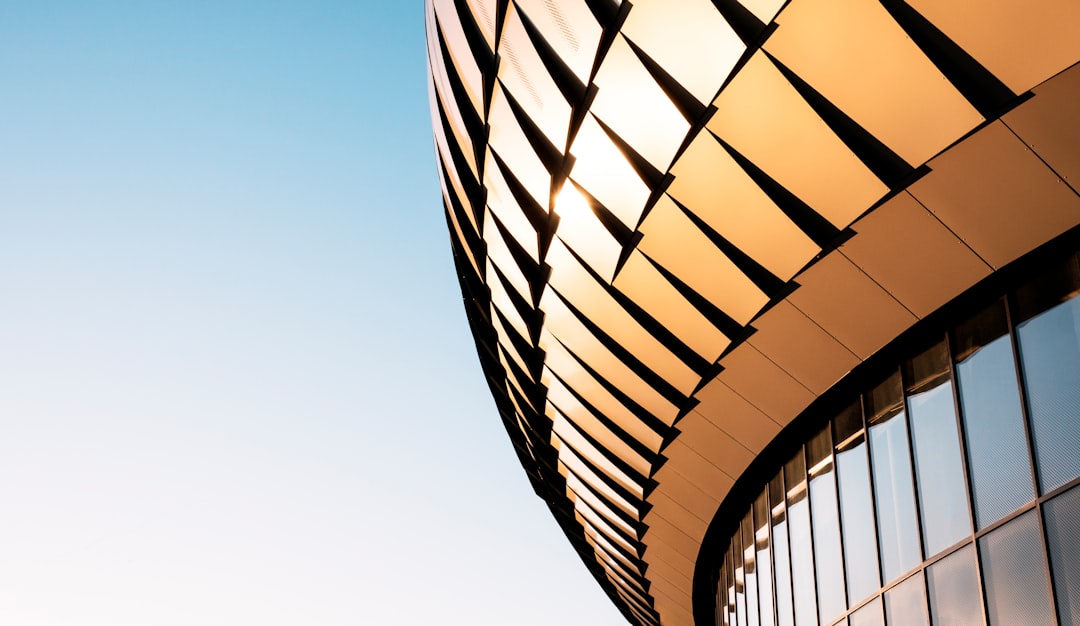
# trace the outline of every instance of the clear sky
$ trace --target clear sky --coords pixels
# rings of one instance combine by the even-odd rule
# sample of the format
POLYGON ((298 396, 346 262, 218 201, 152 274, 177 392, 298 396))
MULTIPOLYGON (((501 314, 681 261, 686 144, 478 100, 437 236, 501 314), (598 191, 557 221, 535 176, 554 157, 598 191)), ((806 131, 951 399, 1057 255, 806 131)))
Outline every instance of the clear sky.
POLYGON ((7 626, 552 625, 607 626, 624 622, 585 570, 519 468, 484 384, 460 303, 435 174, 425 75, 422 0, 0 1, 0 623, 7 626))

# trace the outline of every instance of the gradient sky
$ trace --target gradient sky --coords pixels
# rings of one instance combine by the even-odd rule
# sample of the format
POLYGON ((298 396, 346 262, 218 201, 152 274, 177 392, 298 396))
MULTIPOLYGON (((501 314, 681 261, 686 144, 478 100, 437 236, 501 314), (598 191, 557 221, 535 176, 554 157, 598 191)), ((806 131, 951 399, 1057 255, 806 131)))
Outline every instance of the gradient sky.
POLYGON ((435 173, 425 73, 422 1, 59 1, 0 1, 0 623, 12 626, 304 626, 436 624, 609 626, 624 623, 572 551, 517 463, 484 384, 460 302, 435 173))

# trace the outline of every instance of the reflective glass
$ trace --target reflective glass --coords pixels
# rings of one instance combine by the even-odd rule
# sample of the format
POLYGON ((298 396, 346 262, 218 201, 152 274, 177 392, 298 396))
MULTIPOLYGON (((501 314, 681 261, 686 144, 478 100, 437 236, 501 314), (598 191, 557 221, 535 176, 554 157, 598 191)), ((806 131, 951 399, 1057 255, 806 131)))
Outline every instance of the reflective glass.
POLYGON ((1023 423, 1013 355, 1009 339, 1003 303, 999 302, 980 313, 957 328, 954 335, 954 356, 957 361, 956 372, 967 443, 967 453, 971 474, 971 483, 978 526, 983 528, 1030 501, 1034 495, 1026 437, 1023 423))
POLYGON ((982 601, 975 561, 974 548, 968 545, 936 563, 927 569, 927 581, 929 592, 931 614, 935 624, 979 625, 984 624, 982 601))
POLYGON ((888 591, 884 594, 885 600, 886 617, 889 624, 908 626, 929 625, 925 588, 922 573, 919 572, 888 591))
POLYGON ((1045 503, 1043 507, 1050 558, 1053 569, 1055 591, 1059 616, 1062 624, 1080 624, 1080 489, 1075 488, 1045 503))
POLYGON ((791 583, 791 567, 789 555, 789 543, 783 472, 782 470, 769 482, 770 501, 776 594, 777 626, 793 626, 794 622, 791 583))
POLYGON ((1056 271, 1049 272, 1039 280, 1017 292, 1017 318, 1025 320, 1017 325, 1017 339, 1027 395, 1035 453, 1041 489, 1045 493, 1065 484, 1080 474, 1080 456, 1075 452, 1080 445, 1080 298, 1073 297, 1080 291, 1080 269, 1075 256, 1067 265, 1056 271))
POLYGON ((849 626, 884 626, 883 609, 881 598, 879 596, 865 606, 851 614, 848 621, 849 626))
POLYGON ((732 552, 734 563, 735 595, 735 605, 737 618, 739 624, 744 626, 747 624, 746 603, 746 576, 745 567, 743 561, 742 538, 742 533, 737 531, 733 536, 731 553, 732 552))
POLYGON ((986 595, 989 621, 990 625, 1043 624, 1053 624, 1054 620, 1050 607, 1046 567, 1038 519, 1035 511, 1030 511, 979 539, 979 552, 986 595))
POLYGON ((726 585, 724 592, 725 596, 725 611, 728 616, 728 620, 730 624, 737 624, 736 604, 735 579, 734 580, 732 551, 730 547, 724 558, 725 581, 726 585))
POLYGON ((758 626, 758 576, 757 571, 755 542, 753 530, 753 514, 751 509, 744 519, 742 524, 745 582, 745 590, 747 609, 747 626, 758 626))
POLYGON ((877 504, 877 515, 883 573, 885 582, 891 581, 915 567, 921 560, 918 524, 916 516, 912 470, 906 420, 903 410, 899 371, 866 395, 873 482, 877 504))
POLYGON ((792 583, 796 626, 802 626, 817 624, 817 613, 811 537, 809 503, 807 497, 807 485, 805 460, 801 449, 785 466, 785 482, 787 486, 787 496, 791 557, 792 583))
POLYGON ((810 441, 808 447, 808 459, 810 467, 810 493, 815 563, 817 578, 819 615, 822 624, 829 624, 846 609, 837 497, 830 426, 823 430, 810 441))
POLYGON ((971 534, 970 514, 967 502, 962 460, 946 344, 942 342, 905 364, 905 372, 913 449, 918 486, 918 491, 925 555, 933 556, 971 534))
POLYGON ((857 401, 834 420, 836 447, 836 460, 846 572, 848 599, 850 604, 856 603, 880 588, 880 577, 877 553, 876 530, 871 490, 866 440, 862 422, 861 404, 857 401))
POLYGON ((771 550, 769 531, 770 510, 767 490, 763 491, 753 505, 754 525, 758 579, 760 620, 761 626, 774 626, 775 622, 773 612, 773 596, 771 550))

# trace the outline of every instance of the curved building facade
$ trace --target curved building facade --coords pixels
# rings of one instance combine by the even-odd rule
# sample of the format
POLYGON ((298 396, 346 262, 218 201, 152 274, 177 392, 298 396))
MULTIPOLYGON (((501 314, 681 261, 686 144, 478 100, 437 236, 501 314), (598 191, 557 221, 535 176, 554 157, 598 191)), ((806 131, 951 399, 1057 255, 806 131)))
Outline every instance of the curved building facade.
POLYGON ((638 624, 824 625, 1080 622, 1080 396, 1080 36, 1080 5, 1073 0, 958 2, 867 0, 427 0, 426 9, 431 104, 445 212, 466 312, 499 414, 528 477, 591 572, 629 621, 638 624))

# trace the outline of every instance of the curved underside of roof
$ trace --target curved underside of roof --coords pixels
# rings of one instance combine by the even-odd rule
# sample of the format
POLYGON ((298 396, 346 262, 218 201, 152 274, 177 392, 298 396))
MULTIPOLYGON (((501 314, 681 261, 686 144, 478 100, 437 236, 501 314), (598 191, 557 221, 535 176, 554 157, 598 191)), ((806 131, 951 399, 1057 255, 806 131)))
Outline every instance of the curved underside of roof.
POLYGON ((444 205, 465 306, 485 374, 509 436, 531 481, 590 570, 629 620, 642 624, 692 624, 692 580, 703 535, 731 487, 758 454, 819 396, 904 331, 998 269, 1080 223, 1080 118, 1075 113, 1080 96, 1080 6, 1071 0, 963 2, 879 0, 429 0, 426 4, 431 103, 444 205))

